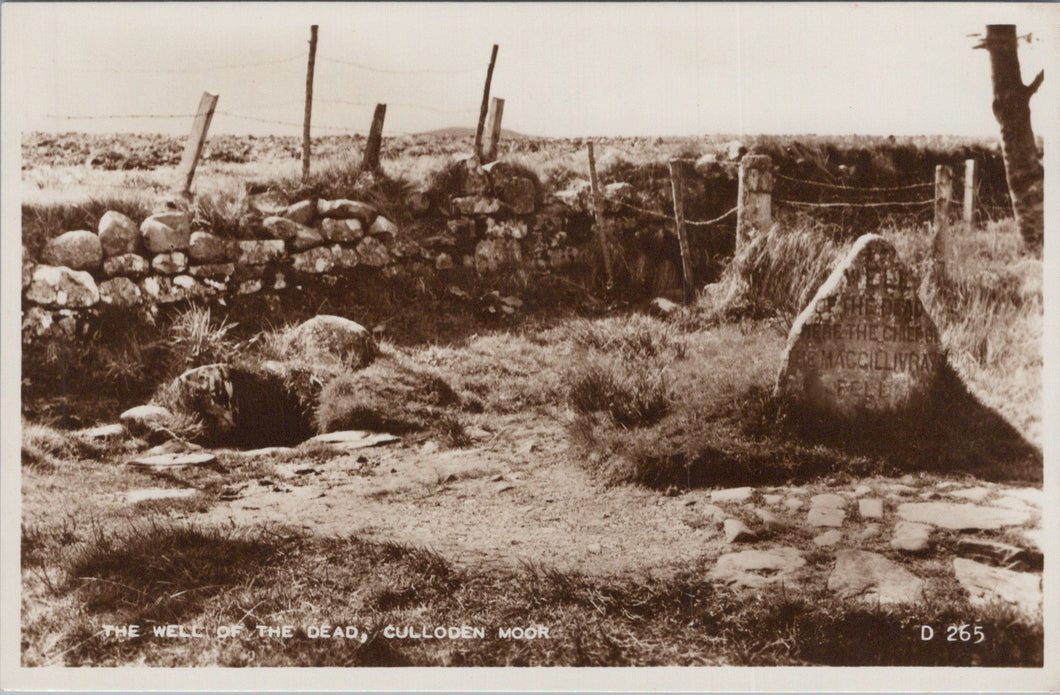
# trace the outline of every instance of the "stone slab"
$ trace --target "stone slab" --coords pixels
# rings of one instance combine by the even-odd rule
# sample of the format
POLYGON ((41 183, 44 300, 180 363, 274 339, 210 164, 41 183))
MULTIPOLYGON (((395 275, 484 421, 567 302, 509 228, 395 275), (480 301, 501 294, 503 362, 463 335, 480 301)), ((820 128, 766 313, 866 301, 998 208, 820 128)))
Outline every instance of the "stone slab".
POLYGON ((837 553, 836 565, 828 580, 827 588, 843 597, 860 599, 871 603, 888 604, 907 603, 919 601, 923 594, 924 581, 909 571, 880 554, 859 550, 842 550, 837 553))
POLYGON ((977 505, 968 503, 925 502, 921 503, 904 503, 899 505, 897 511, 898 516, 907 521, 919 522, 953 530, 994 530, 1009 526, 1019 526, 1030 520, 1031 516, 1029 511, 977 505))
POLYGON ((216 462, 216 457, 210 453, 203 452, 201 453, 179 453, 161 454, 153 456, 143 456, 132 459, 128 464, 142 467, 157 468, 208 465, 216 462))

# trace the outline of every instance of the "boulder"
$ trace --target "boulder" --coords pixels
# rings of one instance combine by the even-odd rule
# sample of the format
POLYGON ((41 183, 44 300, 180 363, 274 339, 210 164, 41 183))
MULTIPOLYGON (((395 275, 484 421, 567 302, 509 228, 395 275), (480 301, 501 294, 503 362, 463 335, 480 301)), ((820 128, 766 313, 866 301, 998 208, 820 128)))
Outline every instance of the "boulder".
POLYGON ((102 263, 103 253, 100 238, 91 231, 80 230, 67 232, 48 242, 42 253, 42 259, 45 264, 56 266, 64 266, 74 270, 94 271, 99 269, 102 263))
POLYGON ((286 256, 285 246, 283 240, 245 240, 237 242, 238 255, 236 260, 239 265, 263 265, 281 260, 286 256))
POLYGON ((157 273, 164 275, 174 275, 185 271, 187 267, 187 257, 185 253, 180 251, 156 254, 151 261, 151 268, 157 273))
POLYGON ((319 315, 292 329, 286 334, 284 345, 287 350, 308 361, 336 361, 353 368, 359 368, 369 364, 378 352, 377 346, 370 332, 358 323, 342 317, 327 315, 319 315))
POLYGON ((889 604, 912 603, 920 600, 923 595, 924 581, 904 568, 879 554, 860 550, 842 550, 837 553, 835 567, 828 580, 827 588, 845 598, 857 598, 873 604, 889 604))
POLYGON ((108 277, 114 277, 118 276, 136 278, 144 277, 149 272, 150 266, 148 260, 140 255, 131 253, 112 256, 103 260, 103 274, 108 277))
POLYGON ((341 199, 332 201, 318 200, 316 210, 318 215, 323 218, 344 220, 349 219, 357 219, 366 227, 371 225, 377 216, 377 211, 373 206, 359 201, 341 199))
POLYGON ((901 411, 923 402, 933 389, 943 361, 937 328, 921 303, 918 292, 920 282, 912 270, 899 260, 895 248, 879 235, 860 236, 792 325, 775 390, 777 397, 799 411, 810 411, 837 418, 875 415, 901 411))
POLYGON ((366 236, 360 242, 357 246, 357 256, 359 264, 374 267, 382 267, 390 264, 391 260, 389 252, 383 243, 374 237, 366 236))
POLYGON ((100 282, 98 286, 101 303, 121 307, 130 307, 139 305, 142 301, 142 294, 138 285, 127 277, 116 277, 100 282))
POLYGON ((197 231, 191 234, 188 255, 195 264, 204 264, 221 263, 230 259, 232 251, 232 245, 230 241, 204 231, 197 231))
POLYGON ((161 428, 168 428, 173 420, 173 414, 166 408, 155 405, 142 405, 125 410, 119 417, 120 422, 131 435, 140 437, 145 436, 161 428))
POLYGON ((34 268, 32 279, 25 295, 27 300, 38 304, 62 307, 87 307, 95 305, 99 300, 99 291, 95 281, 88 272, 72 270, 68 267, 39 265, 34 268))
POLYGON ((141 223, 140 232, 144 248, 149 252, 153 254, 187 250, 190 242, 190 231, 183 213, 161 213, 148 218, 141 223), (167 224, 165 220, 171 220, 177 227, 167 224))
POLYGON ((284 211, 279 215, 298 224, 307 225, 311 225, 316 215, 318 205, 311 200, 304 200, 293 204, 284 209, 284 211))
POLYGON ((139 229, 135 222, 124 214, 114 211, 108 211, 100 218, 97 229, 102 251, 105 257, 119 256, 125 254, 138 253, 141 249, 141 241, 139 229))
POLYGON ((326 241, 351 243, 359 241, 364 235, 364 227, 362 221, 356 218, 344 219, 336 219, 326 218, 321 221, 320 228, 321 234, 326 241))

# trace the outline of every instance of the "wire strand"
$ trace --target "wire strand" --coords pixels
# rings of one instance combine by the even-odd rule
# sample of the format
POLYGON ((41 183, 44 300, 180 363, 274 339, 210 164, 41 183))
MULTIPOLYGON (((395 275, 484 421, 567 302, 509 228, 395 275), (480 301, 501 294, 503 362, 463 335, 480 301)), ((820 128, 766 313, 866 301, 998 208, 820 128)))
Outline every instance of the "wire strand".
POLYGON ((925 182, 909 185, 890 187, 868 187, 848 186, 838 185, 802 179, 788 176, 775 172, 775 177, 797 183, 831 189, 838 190, 876 192, 888 192, 895 191, 912 190, 934 186, 934 182, 925 182))
POLYGON ((902 206, 931 205, 935 202, 933 199, 917 201, 898 201, 866 203, 849 203, 845 202, 831 203, 816 203, 805 201, 797 201, 780 198, 774 198, 775 202, 783 203, 802 207, 819 208, 832 208, 836 207, 855 208, 869 208, 893 206, 902 206))
POLYGON ((452 70, 430 69, 396 69, 380 68, 362 63, 353 61, 336 59, 324 57, 319 57, 316 59, 325 62, 353 67, 361 70, 383 74, 400 74, 404 75, 425 74, 465 74, 473 71, 470 69, 452 70))

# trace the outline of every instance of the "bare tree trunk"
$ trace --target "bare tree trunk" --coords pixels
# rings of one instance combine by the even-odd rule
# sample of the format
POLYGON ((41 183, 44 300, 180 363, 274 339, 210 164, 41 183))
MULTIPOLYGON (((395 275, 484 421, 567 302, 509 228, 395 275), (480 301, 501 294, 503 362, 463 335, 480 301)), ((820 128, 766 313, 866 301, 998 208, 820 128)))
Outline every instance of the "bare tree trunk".
POLYGON ((986 48, 990 55, 993 89, 993 111, 1000 126, 1008 186, 1018 229, 1027 247, 1036 252, 1041 253, 1044 234, 1043 189, 1044 179, 1043 168, 1031 126, 1029 101, 1043 81, 1044 71, 1040 72, 1028 86, 1023 84, 1017 52, 1016 26, 1012 25, 988 25, 985 39, 976 48, 986 48))

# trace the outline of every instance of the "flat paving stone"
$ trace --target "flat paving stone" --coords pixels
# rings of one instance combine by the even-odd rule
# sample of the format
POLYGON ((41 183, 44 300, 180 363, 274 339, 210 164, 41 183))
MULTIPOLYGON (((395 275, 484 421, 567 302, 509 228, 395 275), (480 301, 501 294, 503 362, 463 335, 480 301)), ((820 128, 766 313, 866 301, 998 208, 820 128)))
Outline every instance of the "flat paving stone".
POLYGON ((811 507, 828 507, 838 509, 845 509, 847 505, 847 500, 843 496, 829 493, 815 495, 811 498, 810 503, 811 507))
POLYGON ((837 553, 835 567, 828 580, 827 587, 844 598, 857 598, 873 604, 888 604, 907 603, 919 601, 923 595, 924 581, 906 569, 877 553, 859 550, 842 550, 837 553))
POLYGON ((400 437, 387 433, 383 433, 353 430, 355 431, 340 431, 317 435, 307 440, 306 443, 317 444, 315 443, 325 444, 346 450, 372 447, 399 441, 400 437))
POLYGON ((951 497, 956 497, 977 503, 983 501, 991 492, 988 488, 980 486, 978 487, 947 491, 947 495, 951 497))
POLYGON ((883 516, 883 500, 876 498, 866 498, 858 500, 858 504, 859 516, 864 519, 881 519, 883 516))
POLYGON ((748 500, 754 492, 753 488, 749 487, 734 488, 718 490, 710 492, 711 501, 716 503, 721 502, 742 502, 748 500))
POLYGON ((902 552, 913 553, 923 552, 930 548, 931 540, 931 533, 934 528, 930 525, 916 522, 900 521, 895 526, 891 543, 891 547, 902 552))
POLYGON ((1020 572, 990 566, 964 558, 955 558, 952 563, 957 580, 969 594, 969 601, 974 605, 982 605, 998 602, 1012 605, 1031 616, 1040 616, 1042 599, 1041 575, 1036 573, 1020 572))
POLYGON ((153 468, 208 465, 216 462, 216 456, 207 452, 198 452, 194 453, 172 453, 138 457, 129 461, 130 465, 153 468))
POLYGON ((900 518, 909 521, 925 523, 953 530, 994 530, 1009 526, 1018 526, 1030 520, 1030 512, 1026 510, 1015 510, 990 506, 983 506, 967 503, 933 502, 905 503, 898 506, 897 513, 900 518))
POLYGON ((760 588, 776 582, 790 578, 792 574, 807 563, 800 551, 791 547, 778 547, 769 549, 754 549, 722 555, 707 576, 714 581, 744 588, 760 588))
POLYGON ((841 531, 833 529, 825 532, 817 536, 813 539, 814 544, 820 547, 831 547, 839 543, 843 539, 843 534, 841 531))
POLYGON ((1012 570, 1025 571, 1042 568, 1042 556, 1040 552, 1034 551, 1000 542, 977 538, 960 538, 956 547, 956 554, 961 557, 1012 570))
POLYGON ((837 527, 842 526, 845 517, 845 513, 842 509, 822 506, 812 506, 807 515, 807 523, 812 526, 819 527, 837 527))
POLYGON ((754 541, 757 536, 743 521, 731 518, 725 520, 723 526, 725 538, 727 543, 737 543, 754 541))

